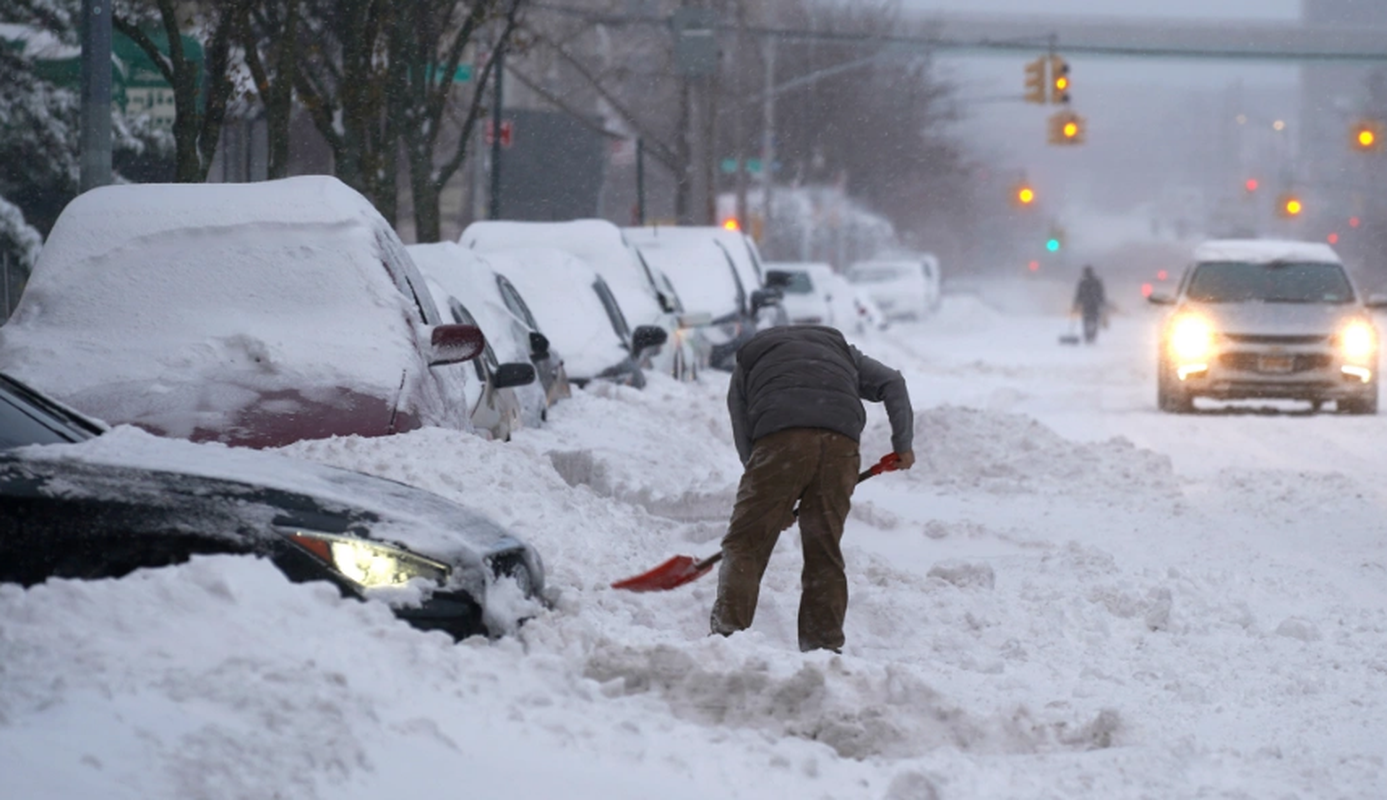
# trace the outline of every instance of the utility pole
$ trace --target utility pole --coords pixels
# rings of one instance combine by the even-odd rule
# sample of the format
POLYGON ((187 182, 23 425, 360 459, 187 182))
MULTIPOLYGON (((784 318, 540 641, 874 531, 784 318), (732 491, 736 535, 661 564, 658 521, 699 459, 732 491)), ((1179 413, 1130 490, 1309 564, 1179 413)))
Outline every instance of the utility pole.
POLYGON ((769 232, 772 216, 773 169, 775 154, 774 124, 775 120, 775 71, 776 41, 772 36, 764 39, 765 49, 765 64, 763 110, 763 127, 761 147, 762 177, 762 238, 769 232))
MULTIPOLYGON (((743 72, 739 69, 736 76, 735 93, 733 104, 736 171, 735 176, 735 216, 739 230, 749 231, 747 206, 748 194, 748 158, 745 125, 746 106, 744 102, 746 94, 746 81, 743 72)), ((737 10, 737 34, 735 43, 736 63, 740 63, 741 57, 745 52, 746 34, 746 18, 744 5, 739 3, 737 10)))
POLYGON ((491 148, 491 166, 488 219, 500 220, 502 212, 501 180, 502 152, 503 99, 505 38, 498 39, 497 48, 494 56, 495 60, 493 96, 493 110, 491 124, 492 137, 491 148))
POLYGON ((636 188, 637 192, 636 215, 636 224, 644 227, 646 220, 645 174, 644 169, 644 145, 643 138, 637 136, 636 143, 636 188))
POLYGON ((81 48, 80 63, 81 80, 80 99, 80 163, 79 192, 110 184, 112 179, 111 103, 112 99, 112 25, 110 0, 83 0, 79 35, 81 48))
POLYGON ((714 217, 714 181, 713 136, 715 121, 713 111, 713 79, 718 70, 719 58, 715 27, 717 20, 714 10, 685 5, 675 11, 670 23, 674 36, 675 71, 683 78, 681 90, 681 153, 684 169, 676 202, 680 224, 710 224, 714 217))

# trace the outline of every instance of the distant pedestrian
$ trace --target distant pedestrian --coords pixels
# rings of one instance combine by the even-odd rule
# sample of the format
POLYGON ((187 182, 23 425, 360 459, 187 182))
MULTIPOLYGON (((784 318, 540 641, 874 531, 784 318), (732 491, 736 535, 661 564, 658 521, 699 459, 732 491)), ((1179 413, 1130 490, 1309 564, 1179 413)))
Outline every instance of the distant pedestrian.
POLYGON ((757 604, 760 584, 780 532, 793 524, 796 502, 804 556, 798 623, 799 646, 803 651, 826 649, 841 652, 848 589, 840 543, 860 465, 858 441, 867 419, 861 400, 885 403, 899 470, 913 466, 913 411, 902 374, 860 353, 833 327, 801 325, 761 330, 738 349, 728 395, 733 435, 744 468, 728 531, 723 540, 717 597, 710 616, 712 633, 726 635, 751 627, 757 604))
POLYGON ((1081 317, 1083 326, 1083 336, 1085 343, 1094 343, 1098 329, 1107 309, 1107 302, 1103 283, 1096 275, 1092 266, 1086 264, 1076 290, 1072 312, 1081 317))

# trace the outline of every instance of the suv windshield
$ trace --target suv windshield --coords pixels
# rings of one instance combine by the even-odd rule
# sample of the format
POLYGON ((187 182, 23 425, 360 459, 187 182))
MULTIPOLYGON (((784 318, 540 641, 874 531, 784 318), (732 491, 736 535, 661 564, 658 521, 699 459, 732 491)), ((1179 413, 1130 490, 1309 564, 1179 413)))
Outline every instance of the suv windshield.
POLYGON ((1238 262, 1208 262, 1197 265, 1186 293, 1188 299, 1199 302, 1222 303, 1257 302, 1280 303, 1350 303, 1355 298, 1346 274, 1340 265, 1331 263, 1293 262, 1254 263, 1238 262))

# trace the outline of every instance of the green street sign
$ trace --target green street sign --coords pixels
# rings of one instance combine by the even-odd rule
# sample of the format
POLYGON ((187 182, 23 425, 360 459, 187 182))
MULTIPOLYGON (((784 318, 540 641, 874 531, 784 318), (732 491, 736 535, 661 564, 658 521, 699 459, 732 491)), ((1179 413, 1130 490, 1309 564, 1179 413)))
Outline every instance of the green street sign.
MULTIPOLYGON (((738 161, 734 158, 725 158, 720 163, 720 171, 725 174, 736 174, 738 170, 738 161)), ((762 170, 762 159, 752 158, 746 160, 745 165, 746 171, 750 174, 760 174, 762 170)))

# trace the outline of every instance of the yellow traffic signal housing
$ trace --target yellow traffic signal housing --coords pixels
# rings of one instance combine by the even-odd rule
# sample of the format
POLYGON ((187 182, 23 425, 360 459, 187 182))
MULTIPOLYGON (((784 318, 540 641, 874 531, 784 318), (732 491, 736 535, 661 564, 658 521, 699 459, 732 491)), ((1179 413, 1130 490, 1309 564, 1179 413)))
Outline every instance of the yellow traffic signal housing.
POLYGON ((1053 54, 1049 59, 1049 103, 1054 104, 1067 104, 1070 100, 1070 67, 1065 59, 1053 54))
POLYGON ((1284 218, 1295 218, 1300 216, 1304 212, 1305 208, 1303 203, 1295 193, 1284 193, 1277 199, 1277 214, 1284 218))
POLYGON ((1045 104, 1048 98, 1046 73, 1047 58, 1041 57, 1025 65, 1024 97, 1025 101, 1038 104, 1045 104))
POLYGON ((1354 149, 1363 152, 1372 152, 1380 150, 1383 146, 1384 126, 1383 121, 1370 119, 1360 121, 1353 126, 1351 143, 1354 149))
POLYGON ((1078 145, 1084 143, 1086 136, 1086 120, 1072 111, 1064 110, 1051 115, 1048 122, 1048 140, 1050 144, 1062 146, 1071 145, 1078 145))

